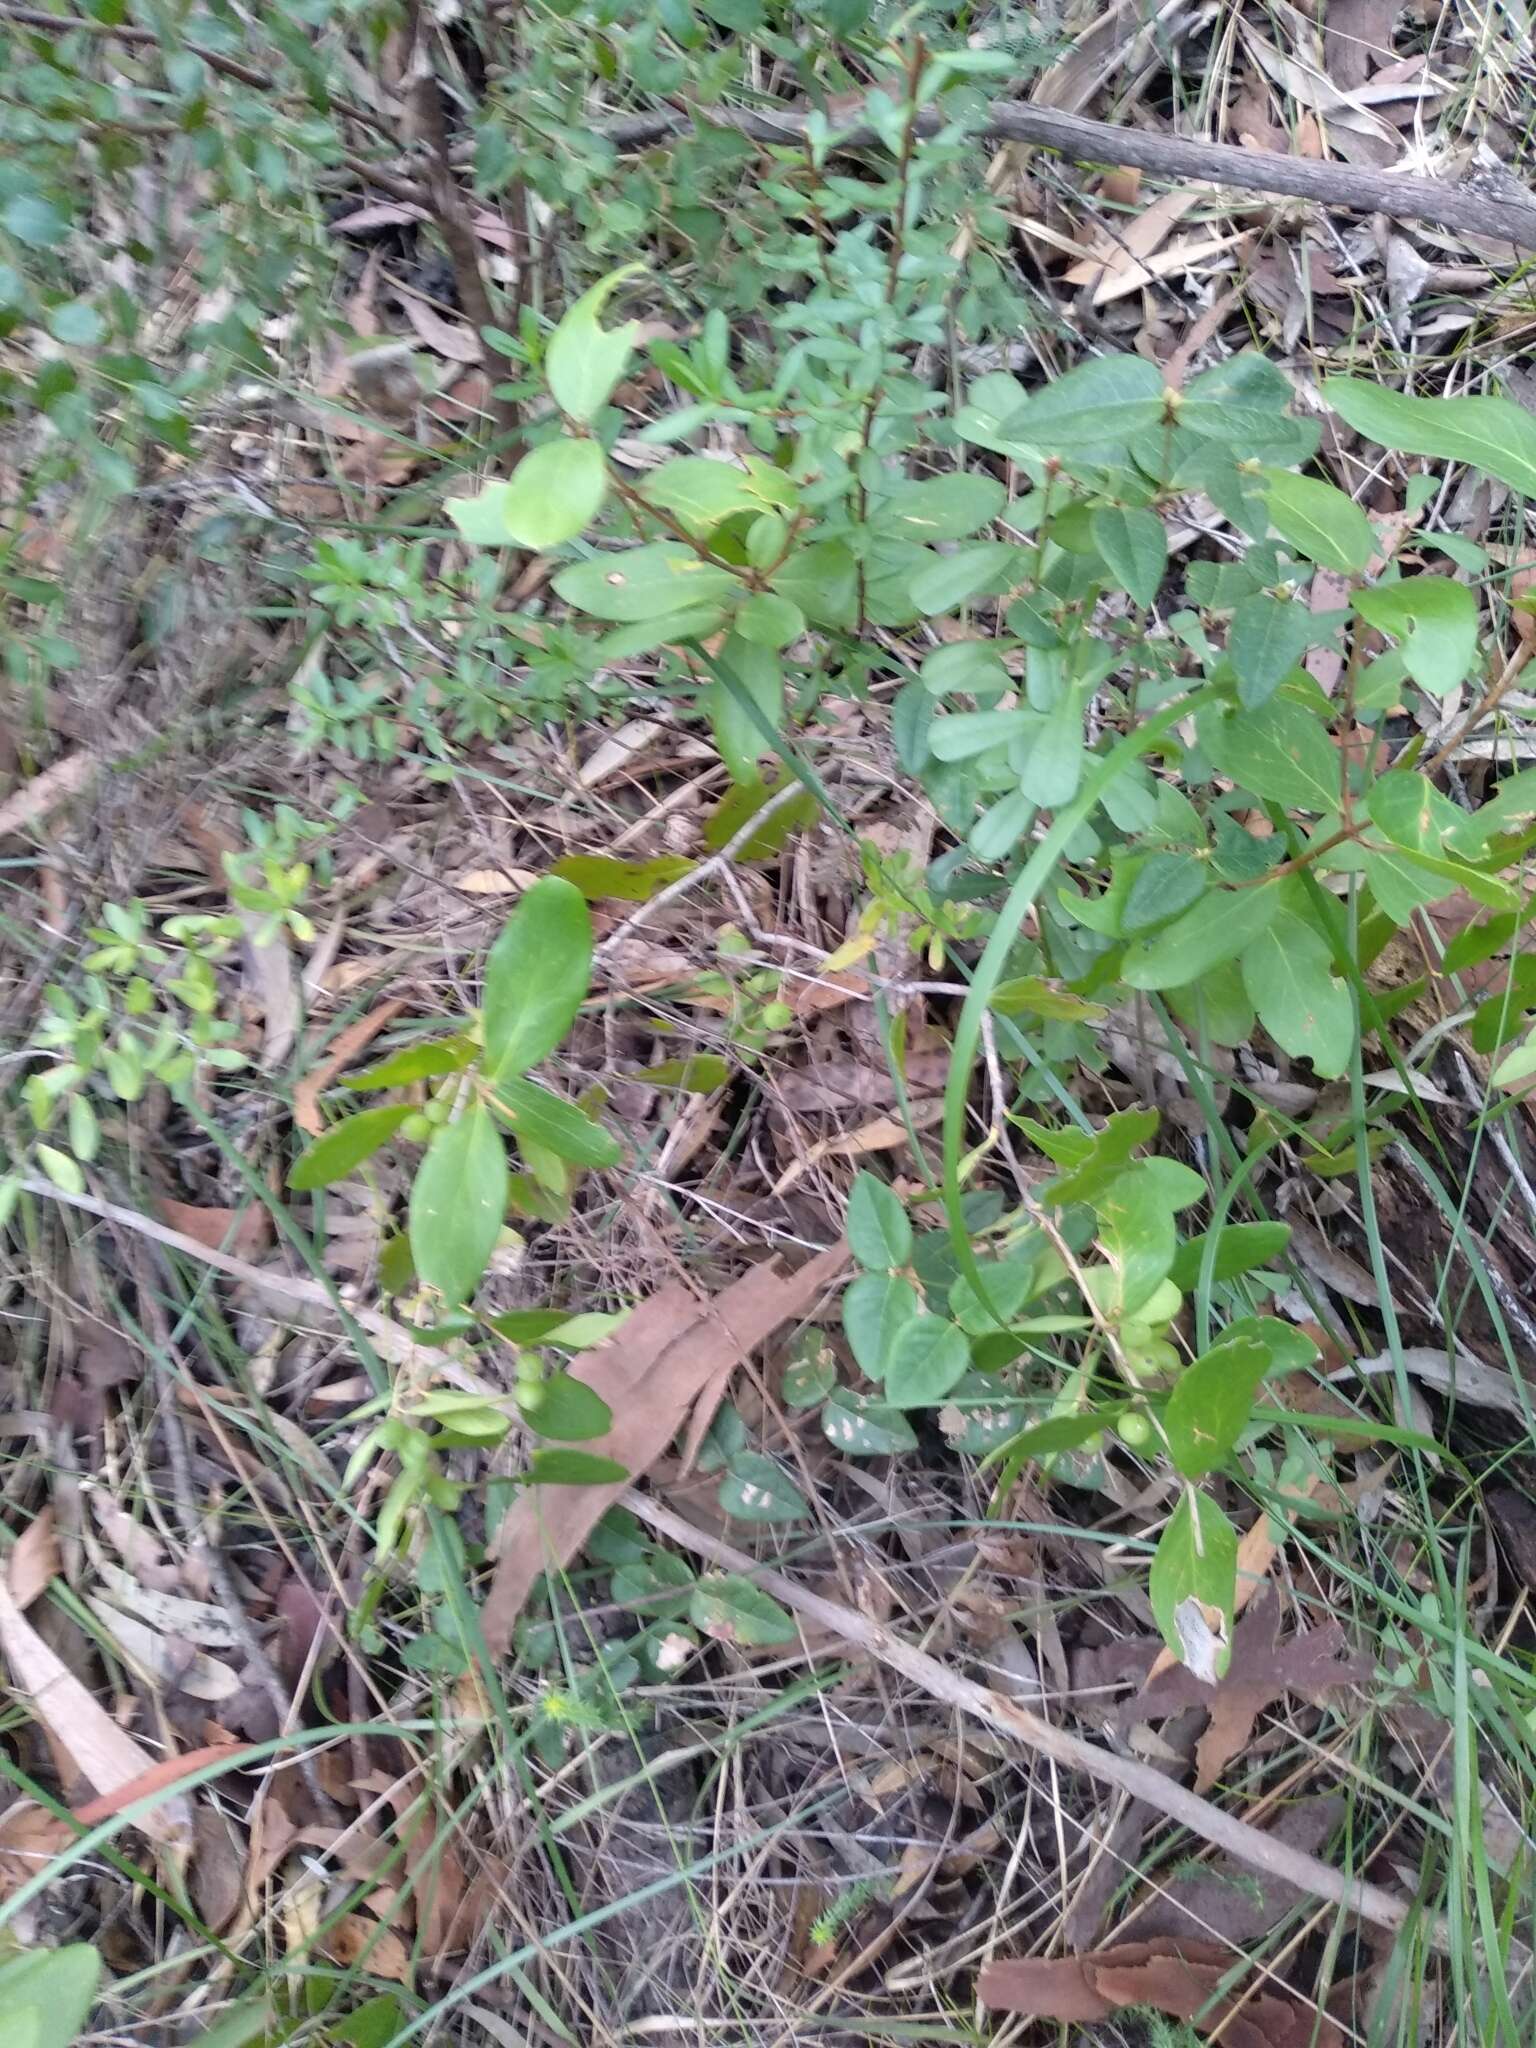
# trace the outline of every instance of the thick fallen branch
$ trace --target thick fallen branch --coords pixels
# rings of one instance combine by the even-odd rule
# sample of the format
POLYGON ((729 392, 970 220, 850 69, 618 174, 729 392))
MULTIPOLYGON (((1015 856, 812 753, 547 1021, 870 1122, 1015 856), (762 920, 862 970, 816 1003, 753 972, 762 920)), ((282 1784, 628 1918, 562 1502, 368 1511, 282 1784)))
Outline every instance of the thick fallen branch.
MULTIPOLYGON (((1201 1838, 1257 1870, 1286 1881, 1391 1932, 1399 1932, 1420 1909, 1371 1882, 1346 1876, 1299 1849, 1238 1819, 1147 1764, 1083 1740, 948 1667, 859 1612, 819 1596, 703 1532, 643 1492, 629 1490, 620 1503, 646 1525, 713 1565, 747 1576, 789 1610, 906 1677, 935 1699, 969 1714, 1065 1768, 1081 1771, 1146 1803, 1201 1838)), ((1445 1930, 1432 1916, 1424 1915, 1422 1927, 1434 1945, 1444 1946, 1445 1930)))
MULTIPOLYGON (((1354 211, 1436 223, 1527 249, 1536 249, 1536 203, 1499 197, 1431 179, 1347 164, 1311 160, 1121 126, 1022 102, 995 102, 981 131, 987 140, 1024 142, 1051 149, 1076 162, 1136 167, 1158 176, 1201 181, 1238 190, 1297 197, 1354 211)), ((598 123, 598 132, 620 149, 644 147, 705 125, 729 128, 761 143, 796 143, 804 139, 809 115, 799 112, 774 113, 715 107, 675 108, 598 123)), ((871 129, 860 127, 838 132, 842 147, 865 146, 877 140, 871 129)), ((919 117, 919 132, 932 133, 941 122, 931 109, 919 117)))

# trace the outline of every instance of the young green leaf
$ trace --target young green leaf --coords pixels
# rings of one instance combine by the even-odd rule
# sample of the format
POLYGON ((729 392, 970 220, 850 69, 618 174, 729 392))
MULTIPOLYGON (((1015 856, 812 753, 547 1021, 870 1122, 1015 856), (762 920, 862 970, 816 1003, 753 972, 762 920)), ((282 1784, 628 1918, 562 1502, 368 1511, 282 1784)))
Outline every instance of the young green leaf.
POLYGON ((732 1458, 718 1488, 719 1505, 732 1518, 764 1524, 784 1524, 806 1519, 810 1513, 805 1499, 774 1460, 756 1452, 742 1450, 732 1458))
POLYGON ((489 486, 474 499, 448 499, 445 508, 466 539, 484 545, 486 532, 497 527, 495 545, 515 544, 540 551, 559 546, 581 534, 600 512, 608 491, 606 463, 601 446, 594 440, 563 435, 536 448, 523 458, 508 481, 489 486))
POLYGON ((1342 574, 1358 574, 1365 569, 1375 549, 1375 536, 1368 520, 1358 505, 1337 487, 1322 480, 1278 470, 1266 478, 1266 499, 1271 526, 1299 553, 1307 559, 1342 574))
POLYGON ((1110 1187, 1095 1195, 1099 1242, 1115 1280, 1102 1306, 1121 1317, 1134 1317, 1168 1275, 1173 1263, 1177 1242, 1174 1219, 1177 1196, 1172 1197, 1156 1167, 1176 1162, 1141 1160, 1125 1168, 1110 1187))
POLYGON ((469 1298, 483 1275, 504 1223, 509 1191, 509 1171, 503 1141, 486 1107, 475 1100, 451 1123, 437 1130, 418 1169, 409 1199, 409 1239, 418 1277, 452 1309, 469 1298))
POLYGON ((970 1349, 962 1332, 945 1318, 921 1313, 904 1324, 893 1342, 885 1375, 885 1397, 898 1408, 936 1405, 948 1395, 970 1367, 970 1349))
MULTIPOLYGON (((1283 1254, 1290 1240, 1290 1227, 1282 1223, 1258 1222, 1227 1225, 1218 1230, 1210 1277, 1213 1284, 1229 1280, 1245 1272, 1270 1265, 1283 1254)), ((1168 1276, 1182 1292, 1191 1293, 1199 1284, 1206 1247, 1212 1233, 1207 1232, 1181 1245, 1168 1276)))
POLYGON ((1237 1537, 1231 1524, 1209 1496, 1186 1489, 1164 1528, 1152 1563, 1148 1591, 1154 1615, 1169 1651, 1181 1662, 1190 1663, 1193 1646, 1215 1633, 1219 1637, 1208 1675, 1212 1681, 1224 1674, 1231 1650, 1223 1640, 1229 1637, 1236 1585, 1237 1537), (1220 1618, 1220 1630, 1211 1630, 1206 1610, 1215 1610, 1220 1618))
POLYGON ((1355 1042, 1354 1008, 1347 986, 1334 976, 1332 946, 1314 924, 1283 906, 1263 931, 1250 941, 1241 956, 1244 985, 1261 1021, 1279 1046, 1292 1056, 1308 1058, 1321 1078, 1336 1079, 1347 1070, 1355 1042))
POLYGON ((738 1575, 710 1575, 698 1581, 690 1598, 689 1617, 695 1627, 715 1640, 750 1647, 765 1647, 796 1641, 798 1632, 791 1615, 749 1580, 738 1575))
POLYGON ((592 934, 590 915, 581 892, 568 881, 547 875, 528 888, 490 951, 485 964, 483 988, 485 1071, 493 1085, 523 1073, 542 1059, 563 1039, 587 994, 591 974, 592 934))
POLYGON ((342 1085, 359 1093, 407 1085, 423 1079, 441 1077, 463 1070, 474 1057, 474 1046, 468 1038, 457 1037, 403 1048, 370 1066, 342 1077, 342 1085))
POLYGON ((24 1950, 0 1964, 0 2021, 9 2048, 70 2048, 86 2029, 96 1999, 102 1960, 94 1947, 87 1943, 75 1943, 61 1947, 24 1950))
POLYGON ((1409 675, 1431 694, 1444 695, 1464 680, 1478 658, 1478 607, 1471 589, 1446 577, 1417 575, 1393 584, 1380 584, 1354 594, 1354 608, 1368 623, 1400 640, 1402 659, 1409 675))
POLYGON ((545 358, 545 372, 554 400, 571 419, 584 423, 592 420, 607 402, 624 371, 640 329, 632 320, 612 330, 602 329, 599 319, 609 299, 624 280, 644 270, 644 265, 631 264, 609 274, 569 306, 550 339, 545 358))
POLYGON ((1335 376, 1324 381, 1321 392, 1327 403, 1357 432, 1395 451, 1464 463, 1506 484, 1521 497, 1536 500, 1536 420, 1521 406, 1502 396, 1417 398, 1366 380, 1335 376))
POLYGON ((530 1147, 543 1149, 571 1165, 588 1170, 600 1170, 618 1163, 623 1151, 615 1136, 576 1105, 539 1084, 521 1078, 505 1078, 495 1085, 490 1101, 520 1141, 526 1140, 530 1147))
POLYGON ((537 1404, 527 1416, 528 1423, 538 1435, 564 1442, 586 1441, 605 1435, 614 1423, 609 1405, 591 1388, 568 1373, 561 1372, 543 1381, 537 1404))
POLYGON ((686 610, 719 605, 743 589, 738 577, 728 569, 706 561, 681 541, 662 541, 570 564, 554 578, 554 590, 565 602, 595 618, 623 622, 663 621, 686 610))
POLYGON ((912 1228, 904 1203, 890 1186, 864 1170, 856 1176, 849 1198, 846 1225, 849 1246, 859 1265, 869 1272, 886 1272, 909 1265, 913 1246, 912 1228))
POLYGON ((1271 1363, 1268 1348, 1258 1340, 1239 1336, 1226 1338, 1193 1361, 1178 1378, 1161 1419, 1175 1467, 1187 1478, 1196 1479, 1216 1469, 1228 1458, 1249 1421, 1257 1391, 1271 1363))
POLYGON ((342 1120, 313 1141, 297 1159, 288 1173, 288 1185, 296 1191, 311 1191, 345 1179, 386 1143, 413 1112, 412 1104, 388 1106, 362 1111, 342 1120))
POLYGON ((1121 589, 1140 607, 1150 607, 1156 597, 1167 568, 1167 540, 1163 524, 1155 512, 1145 508, 1104 507, 1094 511, 1089 525, 1094 545, 1121 589))

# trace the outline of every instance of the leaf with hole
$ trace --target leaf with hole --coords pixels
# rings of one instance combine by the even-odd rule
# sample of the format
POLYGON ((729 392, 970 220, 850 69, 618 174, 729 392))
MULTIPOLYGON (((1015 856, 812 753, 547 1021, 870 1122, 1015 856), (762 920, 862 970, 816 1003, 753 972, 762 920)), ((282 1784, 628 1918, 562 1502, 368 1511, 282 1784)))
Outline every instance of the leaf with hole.
POLYGON ((312 1141, 289 1170, 288 1185, 297 1192, 311 1191, 344 1180, 393 1137, 407 1117, 413 1114, 413 1105, 401 1104, 362 1111, 343 1120, 312 1141))
POLYGON ((718 1488, 719 1506, 734 1519, 764 1524, 786 1524, 806 1519, 810 1513, 804 1497, 774 1460, 761 1454, 744 1450, 732 1457, 718 1488))
POLYGON ((425 1285, 436 1290, 450 1309, 468 1299, 484 1274, 504 1223, 509 1195, 509 1170, 503 1141, 487 1109, 475 1100, 451 1123, 437 1130, 418 1168, 409 1198, 408 1225, 411 1250, 418 1276, 425 1285))
POLYGON ((602 328, 599 318, 616 289, 628 278, 642 272, 645 266, 633 263, 609 274, 577 299, 564 313, 548 343, 544 364, 545 375, 555 402, 571 419, 587 423, 604 407, 622 376, 640 331, 633 320, 611 330, 602 328))
POLYGON ((1419 575, 1357 592, 1353 599, 1355 611, 1369 624, 1399 640, 1402 660, 1409 675, 1431 694, 1444 695, 1463 681, 1478 659, 1478 606, 1471 589, 1449 578, 1419 575))
POLYGON ((554 578, 553 588, 565 602, 595 618, 625 623, 668 619, 690 607, 696 610, 720 604, 744 588, 733 571, 704 559, 683 542, 661 541, 572 563, 554 578))
MULTIPOLYGON (((1230 1522, 1209 1497, 1186 1488, 1164 1528, 1152 1563, 1148 1591, 1154 1615, 1169 1651, 1181 1662, 1188 1662, 1195 1617, 1180 1612, 1192 1601, 1199 1616, 1201 1610, 1215 1611, 1221 1627, 1210 1632, 1229 1642, 1236 1584, 1237 1536, 1230 1522)), ((1231 1649, 1218 1646, 1214 1652, 1214 1676, 1223 1675, 1231 1649)))
POLYGON ((589 989, 592 958, 591 918, 581 892, 568 881, 548 875, 528 888, 486 958, 482 993, 486 1076, 494 1085, 524 1072, 551 1052, 568 1031, 589 989))
POLYGON ((845 1230, 850 1248, 859 1265, 869 1272, 886 1272, 909 1265, 913 1246, 912 1227, 903 1201, 889 1185, 866 1171, 857 1173, 849 1198, 845 1230))
POLYGON ((1241 958, 1244 986, 1261 1022, 1280 1047, 1293 1057, 1309 1059, 1321 1078, 1336 1079, 1347 1070, 1356 1040, 1354 1005, 1348 986, 1334 975, 1332 947, 1315 924, 1283 906, 1264 929, 1244 948, 1241 958))
POLYGON ((1269 1348, 1255 1338, 1228 1337, 1195 1359, 1180 1375, 1163 1411, 1162 1423, 1175 1467, 1186 1477, 1194 1480, 1216 1469, 1227 1460, 1249 1422, 1257 1392, 1271 1364, 1269 1348))

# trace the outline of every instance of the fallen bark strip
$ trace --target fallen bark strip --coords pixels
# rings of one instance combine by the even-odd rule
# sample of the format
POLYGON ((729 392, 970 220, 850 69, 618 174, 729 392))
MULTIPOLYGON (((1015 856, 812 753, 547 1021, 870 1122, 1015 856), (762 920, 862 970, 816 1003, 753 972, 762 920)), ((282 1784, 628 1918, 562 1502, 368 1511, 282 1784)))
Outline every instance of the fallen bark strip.
MULTIPOLYGON (((1367 167, 1307 159, 1126 127, 1024 102, 996 102, 991 107, 980 132, 986 140, 1024 142, 1051 149, 1074 162, 1136 167, 1158 176, 1201 181, 1239 190, 1301 198, 1354 211, 1429 222, 1485 236, 1525 249, 1536 249, 1536 203, 1495 196, 1432 179, 1367 167)), ((645 147, 706 126, 724 127, 766 144, 799 144, 805 137, 809 112, 768 113, 728 107, 671 108, 596 124, 596 132, 621 150, 645 147)), ((841 147, 862 147, 877 141, 874 130, 862 126, 838 132, 841 147)), ((919 116, 918 133, 932 134, 941 124, 941 116, 928 109, 919 116)))
MULTIPOLYGON (((1138 1799, 1253 1868, 1286 1881, 1391 1932, 1401 1931, 1418 1908, 1367 1880, 1352 1878, 1232 1815, 1143 1762, 1117 1754, 1074 1735, 978 1683, 959 1674, 857 1611, 819 1596, 703 1532, 643 1492, 630 1489, 620 1503, 648 1526, 714 1566, 745 1575, 789 1610, 906 1677, 937 1700, 961 1710, 1068 1769, 1079 1770, 1138 1799)), ((1434 1946, 1444 1948, 1449 1938, 1442 1923, 1426 1913, 1421 1922, 1434 1946)))

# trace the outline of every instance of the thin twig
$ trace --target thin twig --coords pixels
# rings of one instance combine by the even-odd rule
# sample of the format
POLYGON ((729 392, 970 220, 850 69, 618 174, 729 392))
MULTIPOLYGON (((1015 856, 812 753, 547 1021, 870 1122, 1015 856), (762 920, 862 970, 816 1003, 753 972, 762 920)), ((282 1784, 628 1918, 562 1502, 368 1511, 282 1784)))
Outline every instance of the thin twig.
MULTIPOLYGON (((712 1564, 746 1576, 792 1612, 906 1677, 936 1699, 973 1716, 1066 1768, 1078 1770, 1148 1803, 1168 1818, 1248 1865, 1395 1933, 1407 1926, 1420 1909, 1368 1880, 1348 1877, 1301 1850, 1236 1818, 1148 1764, 1089 1743, 946 1666, 861 1613, 816 1594, 704 1532, 642 1492, 630 1488, 619 1503, 650 1528, 712 1564)), ((1423 1912, 1418 1921, 1431 1943, 1444 1951, 1449 1933, 1439 1918, 1423 1912)))
POLYGON ((682 897, 729 863, 791 798, 802 793, 804 785, 792 777, 764 803, 752 815, 725 845, 707 859, 664 888, 619 923, 596 948, 594 957, 599 960, 608 955, 626 938, 663 908, 682 897))
MULTIPOLYGON (((1528 249, 1536 248, 1536 202, 1498 198, 1432 179, 1349 164, 1318 161, 1121 126, 1054 109, 1015 102, 993 103, 979 131, 980 140, 1033 143, 1077 162, 1136 167, 1158 176, 1200 181, 1237 190, 1296 197, 1355 211, 1432 222, 1528 249)), ((639 149, 700 128, 724 127, 766 144, 801 145, 807 132, 810 111, 762 112, 729 107, 676 107, 596 124, 595 131, 619 149, 639 149)), ((872 129, 860 126, 842 132, 837 139, 842 148, 866 147, 879 140, 872 129)), ((929 108, 917 123, 920 136, 935 133, 946 117, 929 108)))

